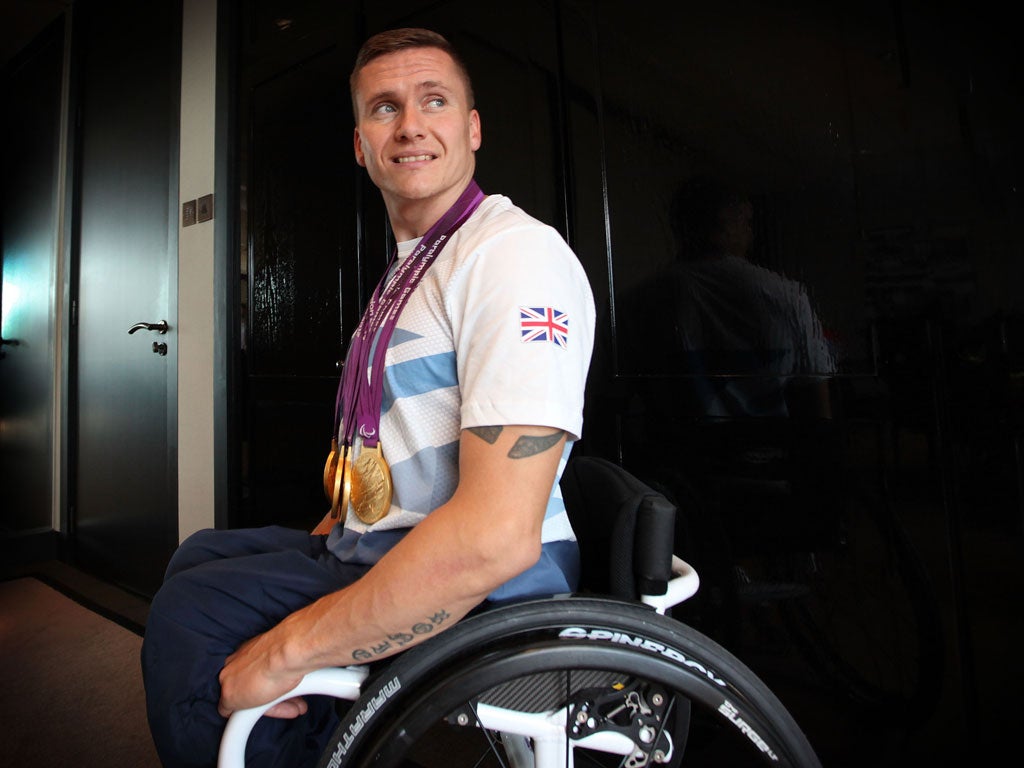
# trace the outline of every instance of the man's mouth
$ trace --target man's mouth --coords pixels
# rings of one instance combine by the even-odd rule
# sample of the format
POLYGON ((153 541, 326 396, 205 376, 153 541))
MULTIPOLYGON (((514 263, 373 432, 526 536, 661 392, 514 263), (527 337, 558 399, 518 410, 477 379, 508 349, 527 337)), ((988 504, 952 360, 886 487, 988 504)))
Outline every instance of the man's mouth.
POLYGON ((422 154, 420 155, 404 156, 396 158, 395 161, 400 164, 414 162, 431 160, 434 156, 430 154, 422 154))

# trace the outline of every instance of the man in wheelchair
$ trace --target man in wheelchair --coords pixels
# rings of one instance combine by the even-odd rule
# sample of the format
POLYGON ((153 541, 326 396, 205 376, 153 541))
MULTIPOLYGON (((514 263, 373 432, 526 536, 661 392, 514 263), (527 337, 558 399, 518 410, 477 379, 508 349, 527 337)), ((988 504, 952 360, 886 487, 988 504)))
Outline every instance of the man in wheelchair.
MULTIPOLYGON (((577 547, 558 484, 573 443, 581 435, 584 387, 593 345, 595 314, 591 288, 578 260, 557 232, 498 195, 485 195, 474 182, 475 153, 482 141, 469 73, 446 39, 425 29, 401 29, 374 35, 359 51, 351 77, 355 157, 382 194, 397 246, 349 346, 336 405, 335 438, 323 475, 332 508, 312 533, 280 528, 199 531, 182 543, 151 606, 142 653, 149 723, 164 766, 214 765, 227 717, 285 695, 310 671, 383 659, 446 630, 483 602, 574 591, 580 570, 577 547)), ((288 698, 269 709, 248 740, 247 764, 263 766, 315 765, 338 721, 332 701, 312 696, 288 698)))

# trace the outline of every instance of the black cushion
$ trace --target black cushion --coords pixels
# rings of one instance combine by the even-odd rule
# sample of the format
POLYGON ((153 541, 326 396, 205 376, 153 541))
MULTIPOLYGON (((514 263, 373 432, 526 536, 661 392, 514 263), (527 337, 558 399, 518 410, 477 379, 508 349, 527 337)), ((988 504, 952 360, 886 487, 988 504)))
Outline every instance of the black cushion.
POLYGON ((624 599, 637 599, 640 594, 664 594, 670 574, 676 507, 663 495, 655 491, 619 465, 600 457, 580 456, 570 460, 559 483, 570 521, 578 539, 581 553, 581 591, 608 595, 624 599))

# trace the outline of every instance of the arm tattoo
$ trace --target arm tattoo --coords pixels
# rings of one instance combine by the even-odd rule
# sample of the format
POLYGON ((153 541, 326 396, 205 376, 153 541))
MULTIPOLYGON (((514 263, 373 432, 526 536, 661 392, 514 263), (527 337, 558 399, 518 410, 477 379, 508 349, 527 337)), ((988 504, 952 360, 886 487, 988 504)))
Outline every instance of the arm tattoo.
POLYGON ((519 437, 509 452, 507 457, 515 459, 524 458, 544 452, 558 443, 565 433, 561 429, 552 434, 545 436, 530 436, 524 435, 519 437))
POLYGON ((429 634, 437 630, 439 626, 451 619, 451 615, 443 609, 441 609, 412 626, 409 631, 391 633, 370 648, 364 648, 356 649, 352 654, 354 660, 361 663, 368 662, 377 656, 384 655, 400 649, 414 640, 416 636, 421 636, 429 634))
POLYGON ((489 444, 493 445, 497 440, 503 430, 503 426, 489 426, 485 427, 471 427, 467 430, 484 440, 489 444))

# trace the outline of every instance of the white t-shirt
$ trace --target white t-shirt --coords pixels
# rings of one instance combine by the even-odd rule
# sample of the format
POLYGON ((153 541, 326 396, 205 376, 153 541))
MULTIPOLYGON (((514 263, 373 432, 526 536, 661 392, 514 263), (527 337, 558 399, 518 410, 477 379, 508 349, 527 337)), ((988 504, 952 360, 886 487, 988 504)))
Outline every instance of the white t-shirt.
MULTIPOLYGON (((458 446, 463 428, 515 424, 547 426, 565 430, 569 435, 549 501, 542 534, 545 553, 538 564, 495 598, 563 591, 574 588, 575 562, 575 540, 557 485, 573 442, 581 436, 584 389, 593 346, 595 314, 592 292, 583 267, 556 230, 529 216, 501 195, 488 196, 449 241, 422 278, 399 317, 387 351, 379 444, 391 470, 394 491, 391 509, 382 520, 367 526, 350 510, 344 527, 337 525, 328 538, 328 549, 345 562, 375 563, 404 533, 452 496, 458 481, 458 446)), ((399 243, 399 259, 409 256, 418 241, 399 243)))

